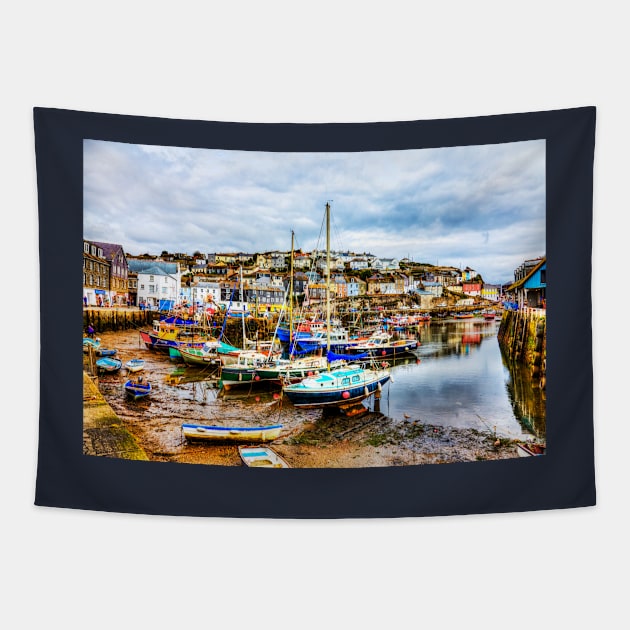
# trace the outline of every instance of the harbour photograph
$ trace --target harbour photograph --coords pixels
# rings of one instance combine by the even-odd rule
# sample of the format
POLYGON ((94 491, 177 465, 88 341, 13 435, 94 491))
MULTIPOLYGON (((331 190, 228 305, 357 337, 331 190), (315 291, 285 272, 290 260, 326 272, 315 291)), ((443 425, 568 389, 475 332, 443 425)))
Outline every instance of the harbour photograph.
POLYGON ((351 468, 442 464, 542 456, 546 453, 546 367, 545 140, 412 150, 339 153, 292 153, 217 150, 84 140, 83 193, 83 451, 84 455, 190 464, 276 468, 351 468))

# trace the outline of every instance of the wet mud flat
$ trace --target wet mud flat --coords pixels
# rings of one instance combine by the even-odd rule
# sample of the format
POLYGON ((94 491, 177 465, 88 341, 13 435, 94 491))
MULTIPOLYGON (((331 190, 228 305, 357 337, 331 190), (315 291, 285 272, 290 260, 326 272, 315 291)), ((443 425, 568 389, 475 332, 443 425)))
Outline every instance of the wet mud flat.
POLYGON ((294 468, 350 468, 433 464, 517 458, 516 441, 477 429, 433 425, 419 417, 391 418, 378 411, 378 403, 373 401, 360 415, 349 417, 336 412, 295 408, 274 386, 220 389, 216 372, 172 362, 167 355, 146 349, 135 332, 101 334, 103 346, 118 348, 118 358, 125 360, 136 357, 146 359, 144 378, 151 381, 154 389, 150 398, 134 401, 124 396, 123 385, 128 377, 122 369, 120 373, 101 375, 98 388, 112 408, 152 461, 168 461, 181 463, 232 466, 242 465, 236 444, 186 440, 181 429, 182 422, 226 426, 260 426, 278 423, 284 425, 280 438, 269 444, 294 468))

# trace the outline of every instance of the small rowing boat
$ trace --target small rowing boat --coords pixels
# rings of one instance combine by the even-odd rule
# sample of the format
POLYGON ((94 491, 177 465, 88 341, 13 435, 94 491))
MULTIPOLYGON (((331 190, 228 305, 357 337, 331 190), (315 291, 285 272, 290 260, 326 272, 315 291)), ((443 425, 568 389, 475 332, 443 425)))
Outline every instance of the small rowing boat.
POLYGON ((111 357, 117 354, 117 350, 113 349, 97 347, 96 349, 96 353, 98 356, 105 357, 111 357))
POLYGON ((117 372, 122 366, 122 360, 109 357, 104 357, 96 361, 96 366, 103 371, 108 372, 117 372))
POLYGON ((135 400, 146 397, 150 394, 152 388, 150 382, 143 383, 141 378, 137 381, 129 380, 125 383, 124 388, 127 394, 135 400))
POLYGON ((143 370, 145 366, 145 360, 136 358, 130 360, 125 363, 125 368, 130 372, 137 372, 143 370))
POLYGON ((239 454, 245 465, 249 467, 272 468, 290 468, 289 464, 278 454, 270 448, 265 446, 251 447, 239 446, 239 454))
POLYGON ((186 439, 193 440, 250 442, 266 442, 274 440, 279 437, 282 426, 281 424, 256 427, 231 427, 213 426, 197 424, 182 424, 182 430, 186 439))

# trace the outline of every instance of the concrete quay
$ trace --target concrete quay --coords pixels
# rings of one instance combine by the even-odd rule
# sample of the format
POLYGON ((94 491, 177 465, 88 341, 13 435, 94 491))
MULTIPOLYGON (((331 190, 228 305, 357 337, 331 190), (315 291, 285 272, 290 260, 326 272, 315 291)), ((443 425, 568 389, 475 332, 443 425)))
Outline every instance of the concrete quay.
POLYGON ((95 382, 84 371, 83 376, 83 454, 89 455, 136 460, 149 460, 147 454, 138 444, 133 436, 123 425, 121 419, 117 416, 101 394, 95 382))

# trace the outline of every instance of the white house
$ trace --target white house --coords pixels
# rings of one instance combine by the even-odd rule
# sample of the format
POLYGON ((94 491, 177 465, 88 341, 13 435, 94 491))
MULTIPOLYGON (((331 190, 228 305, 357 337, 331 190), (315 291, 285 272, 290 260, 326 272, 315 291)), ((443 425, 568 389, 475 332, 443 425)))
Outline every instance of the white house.
POLYGON ((201 281, 191 285, 191 297, 193 304, 197 304, 218 303, 221 298, 220 284, 217 282, 209 282, 201 281))
POLYGON ((181 273, 178 263, 169 263, 157 261, 137 259, 130 259, 128 262, 130 271, 137 273, 138 277, 138 303, 151 307, 158 308, 161 300, 168 300, 177 305, 181 300, 180 292, 181 288, 181 273))

